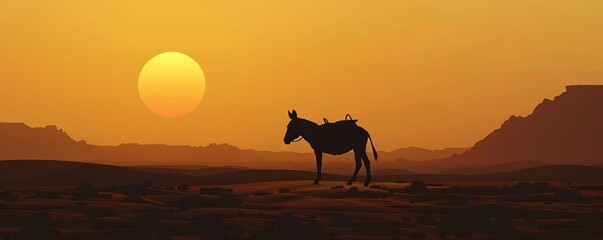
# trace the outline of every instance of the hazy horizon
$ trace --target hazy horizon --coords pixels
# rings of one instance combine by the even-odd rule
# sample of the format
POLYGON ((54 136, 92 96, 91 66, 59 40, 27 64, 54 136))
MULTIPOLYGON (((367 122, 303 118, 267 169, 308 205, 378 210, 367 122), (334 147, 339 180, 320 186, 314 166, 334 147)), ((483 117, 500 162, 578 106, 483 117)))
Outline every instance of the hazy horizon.
MULTIPOLYGON (((85 141, 87 144, 99 146, 117 146, 125 144, 156 145, 178 146, 201 147, 207 147, 211 145, 229 145, 237 148, 241 150, 253 150, 257 151, 280 152, 290 152, 307 154, 312 153, 311 149, 306 151, 287 150, 278 151, 278 150, 257 149, 251 148, 242 148, 233 144, 225 142, 212 142, 205 145, 174 144, 158 143, 148 143, 130 142, 126 142, 114 144, 105 144, 107 145, 91 143, 84 138, 82 139, 77 139, 73 138, 69 132, 59 126, 52 124, 46 125, 34 126, 30 124, 22 122, 0 122, 0 124, 4 123, 7 124, 24 124, 31 128, 37 128, 56 127, 60 131, 65 131, 66 134, 75 141, 85 141)), ((456 149, 461 149, 470 148, 471 146, 464 147, 460 146, 453 146, 441 148, 427 148, 419 146, 401 146, 396 148, 388 150, 380 150, 378 151, 389 152, 400 149, 407 148, 416 148, 428 150, 433 150, 456 149)), ((304 141, 299 144, 305 143, 304 141)))

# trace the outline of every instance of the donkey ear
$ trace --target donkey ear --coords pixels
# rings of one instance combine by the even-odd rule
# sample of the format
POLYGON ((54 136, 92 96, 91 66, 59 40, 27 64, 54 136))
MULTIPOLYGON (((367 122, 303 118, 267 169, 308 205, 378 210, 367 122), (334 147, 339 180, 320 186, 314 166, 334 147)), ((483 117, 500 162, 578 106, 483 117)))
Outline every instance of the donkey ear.
POLYGON ((293 110, 293 112, 288 111, 288 114, 290 119, 294 119, 297 118, 297 114, 295 110, 293 110))

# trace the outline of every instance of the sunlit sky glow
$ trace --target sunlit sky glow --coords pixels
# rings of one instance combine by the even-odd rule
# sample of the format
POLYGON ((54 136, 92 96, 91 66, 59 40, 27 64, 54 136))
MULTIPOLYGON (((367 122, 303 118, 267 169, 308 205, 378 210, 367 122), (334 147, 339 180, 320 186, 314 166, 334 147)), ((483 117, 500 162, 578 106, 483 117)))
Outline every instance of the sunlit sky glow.
POLYGON ((316 121, 341 119, 348 113, 370 132, 378 150, 391 150, 398 147, 415 146, 438 148, 453 146, 470 146, 496 128, 511 115, 527 115, 542 99, 559 95, 567 84, 603 84, 603 1, 525 1, 521 0, 467 1, 96 1, 21 1, 0 1, 0 52, 0 121, 23 122, 33 126, 52 124, 62 127, 75 139, 103 145, 126 142, 204 145, 215 142, 263 150, 310 151, 306 144, 283 145, 282 140, 288 119, 286 111, 295 108, 300 116, 316 121), (176 118, 166 118, 150 112, 138 95, 138 76, 145 63, 155 55, 170 51, 181 52, 195 59, 204 70, 208 90, 200 103, 190 114, 176 118))

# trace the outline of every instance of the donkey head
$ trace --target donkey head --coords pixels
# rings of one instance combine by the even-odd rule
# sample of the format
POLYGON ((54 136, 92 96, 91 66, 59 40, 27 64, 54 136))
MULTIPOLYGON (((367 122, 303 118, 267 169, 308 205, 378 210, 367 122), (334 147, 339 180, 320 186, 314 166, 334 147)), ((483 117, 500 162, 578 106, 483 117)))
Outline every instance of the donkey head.
POLYGON ((293 112, 288 112, 288 115, 291 120, 287 126, 287 131, 284 137, 284 142, 285 144, 289 144, 294 140, 301 136, 301 133, 299 129, 298 123, 298 119, 297 114, 295 110, 291 111, 293 112))

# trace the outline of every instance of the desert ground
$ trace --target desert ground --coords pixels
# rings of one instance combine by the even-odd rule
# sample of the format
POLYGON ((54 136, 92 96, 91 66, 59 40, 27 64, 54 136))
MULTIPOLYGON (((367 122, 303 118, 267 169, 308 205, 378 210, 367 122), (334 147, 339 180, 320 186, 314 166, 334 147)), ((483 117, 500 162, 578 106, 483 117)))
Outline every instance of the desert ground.
POLYGON ((272 181, 234 184, 200 185, 159 185, 148 181, 137 184, 98 186, 83 181, 69 186, 2 188, 0 204, 0 239, 351 239, 438 239, 445 238, 468 239, 603 239, 603 189, 601 185, 560 182, 517 182, 511 181, 489 182, 427 182, 417 181, 375 182, 365 188, 360 181, 348 187, 344 181, 323 181, 318 185, 312 185, 312 180, 272 181))

